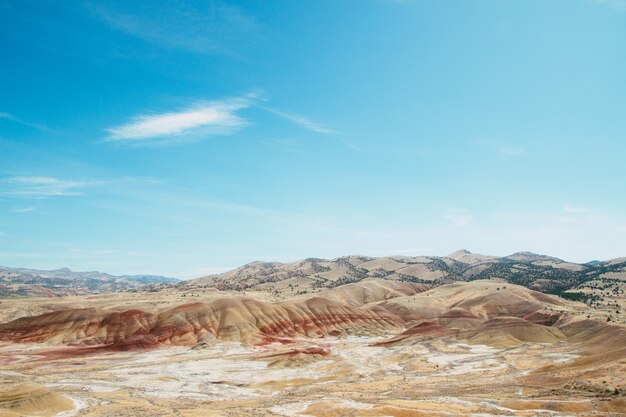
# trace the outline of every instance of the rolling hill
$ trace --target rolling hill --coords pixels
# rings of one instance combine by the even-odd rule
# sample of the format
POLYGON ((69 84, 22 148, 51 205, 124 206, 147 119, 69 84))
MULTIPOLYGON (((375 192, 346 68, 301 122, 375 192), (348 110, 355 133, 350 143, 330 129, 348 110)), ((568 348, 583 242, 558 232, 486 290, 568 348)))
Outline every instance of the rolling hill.
POLYGON ((424 256, 415 257, 397 256, 384 257, 346 256, 331 260, 311 258, 289 263, 267 262, 253 262, 230 271, 175 284, 179 288, 215 287, 219 289, 243 291, 247 290, 270 291, 284 297, 318 291, 325 288, 330 288, 371 278, 418 283, 437 286, 458 281, 470 281, 486 279, 498 279, 535 290, 579 300, 595 300, 593 288, 605 291, 623 292, 626 281, 626 258, 581 264, 569 262, 554 257, 525 252, 520 252, 504 257, 499 257, 474 254, 466 250, 461 250, 444 257, 424 256))

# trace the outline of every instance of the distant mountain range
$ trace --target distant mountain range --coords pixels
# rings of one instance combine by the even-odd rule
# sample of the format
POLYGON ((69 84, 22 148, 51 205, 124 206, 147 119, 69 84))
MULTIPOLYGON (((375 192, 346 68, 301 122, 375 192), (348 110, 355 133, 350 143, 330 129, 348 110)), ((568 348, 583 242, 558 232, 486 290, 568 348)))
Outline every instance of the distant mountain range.
POLYGON ((443 257, 427 256, 410 257, 404 256, 375 257, 359 256, 346 256, 331 260, 311 258, 289 263, 267 262, 253 262, 230 271, 178 283, 172 286, 182 289, 191 289, 201 287, 213 287, 224 290, 255 291, 270 291, 283 297, 316 291, 370 278, 375 278, 427 284, 436 286, 458 281, 472 281, 480 279, 499 279, 540 291, 579 300, 593 297, 594 291, 619 291, 626 280, 626 258, 580 264, 565 261, 554 257, 527 252, 519 252, 503 257, 474 254, 466 250, 460 250, 443 257))
POLYGON ((76 272, 66 268, 54 270, 37 270, 33 269, 4 267, 0 266, 0 298, 26 296, 54 296, 92 294, 137 289, 147 284, 168 283, 174 283, 180 280, 174 278, 152 275, 126 275, 116 276, 96 271, 82 272, 76 272))
POLYGON ((386 257, 346 256, 330 260, 313 258, 287 263, 256 261, 224 273, 211 275, 186 281, 156 275, 124 275, 116 276, 96 271, 86 272, 75 272, 65 268, 50 271, 21 268, 0 267, 0 297, 33 296, 53 296, 91 294, 120 291, 157 291, 171 289, 178 291, 192 291, 199 288, 215 288, 219 290, 252 291, 265 291, 282 298, 314 292, 372 278, 424 284, 437 286, 459 281, 472 281, 482 279, 497 279, 547 293, 558 295, 575 300, 590 302, 606 297, 622 295, 626 286, 626 257, 603 261, 596 261, 580 264, 565 261, 555 257, 526 252, 519 252, 503 257, 475 254, 465 250, 460 250, 445 256, 390 256, 386 257))

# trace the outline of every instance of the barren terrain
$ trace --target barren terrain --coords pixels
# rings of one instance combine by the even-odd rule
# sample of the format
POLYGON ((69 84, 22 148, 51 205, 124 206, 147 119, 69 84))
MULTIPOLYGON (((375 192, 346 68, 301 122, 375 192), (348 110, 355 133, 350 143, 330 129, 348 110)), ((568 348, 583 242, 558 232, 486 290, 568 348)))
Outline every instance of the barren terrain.
POLYGON ((171 291, 114 294, 107 298, 90 296, 35 300, 31 305, 15 299, 1 303, 4 324, 0 326, 0 415, 79 416, 428 416, 517 416, 626 415, 626 330, 621 326, 589 318, 589 306, 495 280, 452 284, 431 288, 422 284, 369 280, 281 300, 265 293, 234 293, 205 289, 194 294, 171 291), (43 314, 33 319, 24 313, 43 314))

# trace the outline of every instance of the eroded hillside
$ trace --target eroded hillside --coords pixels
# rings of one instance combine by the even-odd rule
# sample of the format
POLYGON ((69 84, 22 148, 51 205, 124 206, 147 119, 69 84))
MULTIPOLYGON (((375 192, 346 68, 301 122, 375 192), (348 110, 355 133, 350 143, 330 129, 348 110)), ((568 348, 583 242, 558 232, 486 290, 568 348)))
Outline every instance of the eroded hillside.
POLYGON ((118 299, 109 307, 103 297, 75 298, 81 308, 73 308, 70 303, 40 305, 40 316, 25 316, 0 325, 0 416, 34 415, 137 416, 173 415, 188 416, 445 416, 622 415, 626 407, 626 328, 587 318, 590 306, 501 281, 485 280, 453 283, 437 287, 397 281, 370 279, 279 301, 255 292, 247 294, 211 290, 189 303, 175 304, 186 297, 155 303, 164 293, 146 293, 141 297, 118 299))

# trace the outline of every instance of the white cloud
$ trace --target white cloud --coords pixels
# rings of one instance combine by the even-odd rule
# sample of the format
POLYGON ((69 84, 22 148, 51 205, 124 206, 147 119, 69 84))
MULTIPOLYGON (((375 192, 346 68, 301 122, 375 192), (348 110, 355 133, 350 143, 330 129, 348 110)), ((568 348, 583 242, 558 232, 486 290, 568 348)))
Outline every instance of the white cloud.
POLYGON ((250 123, 243 117, 238 112, 247 108, 254 107, 262 109, 289 121, 305 129, 324 134, 332 134, 333 130, 322 124, 315 122, 304 116, 280 111, 260 105, 262 91, 254 91, 244 96, 217 101, 206 101, 196 103, 184 109, 156 114, 144 114, 133 117, 130 122, 106 129, 109 134, 105 141, 123 143, 146 144, 158 144, 178 142, 186 139, 209 135, 231 134, 250 123))
POLYGON ((444 217, 446 219, 451 222, 454 226, 463 227, 468 225, 473 222, 473 217, 467 209, 461 208, 456 208, 452 209, 448 209, 444 217))
POLYGON ((195 133, 214 134, 227 134, 247 124, 246 120, 238 115, 237 111, 251 106, 253 95, 244 97, 204 103, 198 103, 183 110, 152 115, 139 115, 134 117, 131 122, 115 127, 106 130, 110 133, 106 141, 142 141, 157 140, 161 141, 195 133))
POLYGON ((17 208, 13 210, 13 212, 18 213, 25 213, 30 212, 35 210, 35 208, 33 207, 23 207, 21 208, 17 208))
POLYGON ((43 176, 15 176, 0 181, 0 194, 18 196, 40 198, 59 196, 70 196, 81 195, 86 187, 97 184, 93 182, 70 180, 64 180, 53 177, 43 176))
POLYGON ((290 121, 306 129, 319 133, 326 134, 331 134, 335 132, 326 126, 322 124, 315 122, 304 116, 296 114, 292 114, 280 111, 268 107, 258 106, 271 113, 281 117, 290 121))
POLYGON ((580 214, 589 212, 588 211, 588 210, 584 208, 571 205, 567 205, 564 207, 564 211, 568 213, 575 213, 580 214))
POLYGON ((518 147, 512 146, 500 140, 492 138, 481 138, 473 142, 494 152, 498 153, 502 155, 514 157, 523 155, 526 153, 524 149, 518 147))
POLYGON ((509 156, 519 156, 525 154, 524 150, 518 148, 508 147, 504 146, 506 147, 501 147, 496 150, 501 154, 509 156))
MULTIPOLYGON (((22 175, 3 178, 0 178, 0 196, 8 196, 17 198, 40 199, 62 196, 78 196, 83 195, 89 190, 98 189, 103 192, 121 195, 131 192, 135 194, 146 187, 163 185, 163 181, 147 177, 126 177, 99 179, 63 179, 51 176, 22 175)), ((24 213, 36 210, 37 206, 27 205, 29 206, 17 207, 11 211, 18 213, 24 213)))

